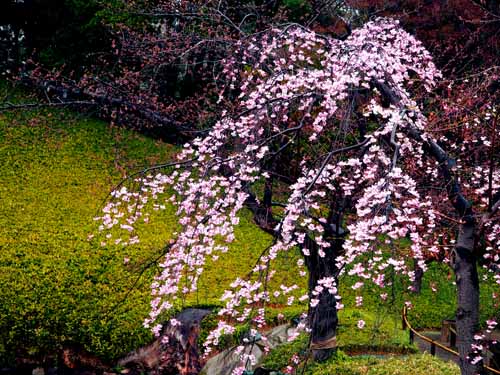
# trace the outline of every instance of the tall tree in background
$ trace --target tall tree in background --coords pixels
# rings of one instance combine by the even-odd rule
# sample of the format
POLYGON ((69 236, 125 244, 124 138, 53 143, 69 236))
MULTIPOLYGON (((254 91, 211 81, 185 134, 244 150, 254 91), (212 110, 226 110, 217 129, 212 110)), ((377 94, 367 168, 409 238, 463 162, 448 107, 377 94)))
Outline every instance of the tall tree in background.
POLYGON ((56 66, 66 65, 70 69, 77 70, 84 64, 95 62, 95 55, 109 49, 109 34, 102 22, 103 17, 99 12, 103 9, 98 1, 62 0, 51 1, 43 0, 27 0, 23 1, 7 0, 6 4, 2 4, 2 12, 0 16, 0 25, 13 31, 10 42, 14 45, 13 65, 22 66, 22 61, 32 57, 50 69, 56 66))

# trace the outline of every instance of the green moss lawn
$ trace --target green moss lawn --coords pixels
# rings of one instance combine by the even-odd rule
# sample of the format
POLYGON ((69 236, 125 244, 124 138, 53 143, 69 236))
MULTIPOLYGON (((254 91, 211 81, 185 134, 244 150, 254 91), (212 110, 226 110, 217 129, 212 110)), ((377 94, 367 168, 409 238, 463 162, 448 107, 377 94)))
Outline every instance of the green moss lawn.
MULTIPOLYGON (((0 114, 0 286, 0 363, 11 363, 17 350, 18 355, 39 355, 56 350, 65 343, 79 343, 90 351, 109 359, 125 353, 151 340, 150 332, 142 328, 142 321, 148 312, 149 286, 154 269, 148 269, 132 290, 138 274, 150 260, 156 258, 176 226, 175 216, 171 208, 157 215, 155 223, 141 228, 141 243, 133 247, 110 246, 102 247, 97 239, 89 241, 87 237, 97 231, 93 220, 113 186, 130 171, 171 158, 175 150, 173 146, 66 111, 58 110, 38 110, 0 114), (130 264, 124 265, 125 257, 130 258, 130 264)), ((238 239, 232 246, 232 255, 227 254, 216 264, 209 265, 210 272, 202 279, 198 293, 189 297, 185 304, 215 304, 224 288, 241 272, 241 276, 247 273, 258 254, 255 250, 264 248, 270 240, 247 221, 245 215, 237 232, 238 239)))

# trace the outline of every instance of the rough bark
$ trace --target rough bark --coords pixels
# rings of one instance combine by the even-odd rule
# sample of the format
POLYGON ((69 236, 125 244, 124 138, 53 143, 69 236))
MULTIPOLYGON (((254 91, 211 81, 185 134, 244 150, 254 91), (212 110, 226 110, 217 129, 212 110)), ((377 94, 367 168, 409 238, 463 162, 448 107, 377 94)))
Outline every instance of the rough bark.
MULTIPOLYGON (((336 305, 337 299, 326 290, 318 296, 320 301, 315 308, 310 308, 308 315, 309 326, 311 330, 311 347, 313 354, 313 358, 317 361, 323 361, 329 358, 334 351, 336 345, 335 340, 338 323, 338 319, 336 305)), ((305 242, 304 246, 308 249, 310 256, 305 256, 304 259, 309 272, 309 281, 308 285, 309 293, 313 291, 317 284, 318 280, 327 277, 332 277, 336 278, 338 274, 338 270, 336 266, 336 259, 342 249, 343 239, 343 232, 339 227, 337 221, 335 225, 331 225, 327 235, 332 238, 331 243, 331 248, 326 253, 325 257, 320 257, 318 253, 318 247, 314 240, 306 236, 305 242)), ((254 220, 261 229, 274 236, 279 236, 275 229, 279 222, 273 217, 271 208, 272 202, 272 191, 270 183, 266 183, 263 200, 259 202, 254 195, 247 191, 249 195, 245 203, 247 208, 251 210, 253 214, 254 220)))
MULTIPOLYGON (((338 317, 336 305, 337 301, 334 295, 325 290, 318 296, 319 302, 315 308, 309 307, 309 323, 311 330, 311 347, 314 360, 319 361, 323 361, 329 358, 336 349, 335 337, 338 325, 338 317)), ((320 257, 317 250, 317 246, 310 240, 306 240, 306 245, 310 252, 310 256, 305 257, 307 266, 309 273, 309 281, 308 285, 310 293, 317 286, 318 280, 327 277, 333 277, 337 280, 338 270, 336 266, 336 259, 342 247, 341 241, 334 241, 330 249, 326 253, 324 257, 320 257)))
POLYGON ((474 335, 479 329, 479 282, 476 264, 475 249, 475 219, 470 216, 463 219, 465 222, 460 227, 457 244, 453 255, 452 264, 455 273, 457 293, 457 309, 456 313, 457 341, 457 347, 460 354, 460 366, 462 375, 472 375, 481 373, 482 364, 473 365, 467 358, 471 356, 471 345, 474 341, 474 335))
MULTIPOLYGON (((339 269, 336 265, 338 256, 342 253, 344 241, 346 233, 342 228, 342 219, 346 201, 340 197, 336 197, 333 201, 331 205, 325 230, 325 235, 329 239, 330 247, 325 253, 325 257, 320 257, 318 253, 318 246, 310 238, 306 238, 305 244, 310 252, 310 256, 306 258, 306 262, 309 272, 309 291, 313 291, 320 279, 328 277, 333 277, 337 285, 339 269)), ((313 357, 316 361, 323 361, 329 358, 336 350, 336 334, 338 326, 337 295, 332 294, 326 289, 318 296, 319 302, 315 308, 309 308, 309 317, 311 332, 311 346, 313 357)))

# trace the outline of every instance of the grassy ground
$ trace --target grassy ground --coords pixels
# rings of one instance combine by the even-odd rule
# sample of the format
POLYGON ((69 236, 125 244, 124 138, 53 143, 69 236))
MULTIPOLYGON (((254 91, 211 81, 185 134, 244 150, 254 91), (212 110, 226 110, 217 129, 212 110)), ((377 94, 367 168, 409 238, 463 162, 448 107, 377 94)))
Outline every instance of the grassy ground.
POLYGON ((112 185, 122 177, 120 170, 148 161, 149 155, 168 157, 173 147, 162 145, 131 133, 108 128, 105 124, 92 120, 79 118, 66 112, 38 111, 0 117, 0 200, 0 275, 2 287, 0 292, 0 358, 10 359, 14 348, 22 348, 31 355, 39 351, 56 349, 63 341, 80 342, 96 353, 111 355, 131 349, 139 343, 149 339, 149 334, 139 327, 147 307, 147 283, 140 283, 138 291, 132 292, 128 301, 120 302, 131 283, 133 266, 123 266, 123 257, 128 256, 138 263, 153 255, 175 223, 170 219, 163 228, 155 228, 140 247, 131 249, 99 247, 85 239, 95 229, 92 219, 112 185))
MULTIPOLYGON (((154 224, 141 227, 141 245, 128 248, 112 246, 101 247, 98 241, 88 241, 87 237, 96 230, 93 219, 111 189, 128 171, 171 158, 175 147, 124 130, 110 127, 105 123, 59 110, 39 110, 0 114, 0 286, 0 363, 12 362, 14 355, 34 355, 52 352, 66 342, 80 343, 92 352, 107 358, 112 358, 127 352, 150 340, 150 333, 140 326, 149 309, 149 285, 155 269, 146 271, 134 290, 130 290, 141 267, 155 257, 176 226, 175 214, 171 208, 158 214, 154 224), (123 264, 125 256, 131 259, 128 265, 123 264)), ((216 304, 221 293, 236 276, 246 274, 258 255, 255 250, 264 248, 269 239, 248 222, 248 217, 244 216, 231 252, 209 267, 210 271, 202 280, 198 294, 189 297, 185 304, 216 304)))
POLYGON ((300 335, 295 341, 282 345, 271 351, 269 355, 264 359, 262 366, 266 368, 285 371, 286 367, 292 365, 296 374, 319 375, 329 374, 344 375, 384 375, 388 374, 407 375, 457 375, 461 372, 455 363, 446 363, 427 354, 415 354, 419 351, 415 346, 409 344, 408 332, 401 330, 401 325, 399 321, 386 317, 382 319, 382 311, 378 313, 349 309, 344 309, 339 315, 340 324, 337 337, 338 351, 334 357, 323 363, 314 363, 305 359, 308 355, 309 338, 305 335, 300 335), (362 330, 356 328, 357 319, 364 319, 368 325, 362 330), (292 357, 297 354, 302 361, 298 367, 293 366, 292 357))
POLYGON ((345 358, 342 360, 330 361, 325 364, 312 364, 304 373, 304 375, 322 375, 326 374, 347 375, 445 375, 460 375, 460 370, 456 364, 448 362, 444 362, 428 354, 421 354, 402 357, 390 357, 386 358, 372 357, 361 357, 345 358))
MULTIPOLYGON (((41 356, 46 353, 52 353, 66 343, 78 343, 90 351, 107 359, 115 358, 149 341, 152 336, 141 324, 149 309, 149 285, 155 269, 147 270, 134 289, 130 289, 142 267, 157 255, 176 227, 175 215, 171 208, 158 214, 155 223, 141 228, 141 244, 134 247, 100 246, 99 241, 88 241, 87 237, 96 230, 93 219, 112 187, 130 171, 171 158, 176 147, 63 110, 42 110, 0 114, 0 286, 0 365, 10 364, 16 356, 41 356), (125 256, 131 259, 129 264, 124 264, 125 256)), ((222 256, 217 263, 210 263, 195 295, 188 296, 184 305, 218 305, 220 295, 236 277, 246 275, 260 253, 270 242, 270 238, 254 226, 248 213, 244 213, 230 252, 222 256)), ((395 281, 393 309, 379 309, 379 291, 368 291, 365 300, 370 312, 347 310, 341 314, 340 337, 349 338, 376 343, 374 332, 385 343, 406 345, 400 331, 387 329, 397 320, 404 297, 400 293, 404 286, 395 281), (354 325, 361 317, 369 323, 364 331, 354 334, 354 325)), ((415 299, 416 309, 411 313, 415 326, 428 327, 439 326, 440 321, 453 315, 454 291, 443 266, 437 266, 425 277, 423 293, 415 299), (437 285, 438 293, 431 293, 429 283, 437 285)), ((299 255, 293 251, 279 258, 275 284, 298 282, 301 292, 305 292, 305 279, 296 280, 296 273, 292 267, 299 255)), ((306 309, 302 306, 290 308, 277 307, 269 316, 274 322, 279 311, 289 318, 306 309)), ((345 279, 341 290, 346 306, 353 305, 355 294, 345 279)), ((5 96, 6 89, 0 85, 0 97, 5 96)))

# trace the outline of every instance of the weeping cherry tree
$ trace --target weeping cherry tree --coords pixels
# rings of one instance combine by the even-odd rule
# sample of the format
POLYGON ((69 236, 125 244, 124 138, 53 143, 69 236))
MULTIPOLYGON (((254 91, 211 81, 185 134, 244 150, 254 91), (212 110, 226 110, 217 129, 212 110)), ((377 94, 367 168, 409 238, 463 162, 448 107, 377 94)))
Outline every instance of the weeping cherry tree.
MULTIPOLYGON (((222 335, 234 332, 236 325, 249 322, 257 329, 264 324, 267 305, 286 299, 288 304, 307 300, 309 304, 307 322, 301 326, 311 334, 311 349, 316 360, 326 359, 336 347, 337 311, 343 307, 338 288, 339 277, 344 274, 357 278, 356 286, 361 292, 365 283, 380 286, 383 299, 390 275, 396 273, 412 281, 415 277, 414 262, 425 272, 428 258, 437 258, 441 249, 434 244, 440 228, 434 195, 428 194, 421 181, 432 178, 441 183, 454 207, 467 219, 470 207, 461 193, 447 154, 426 131, 427 120, 415 95, 418 90, 430 91, 440 77, 428 51, 412 36, 399 27, 396 21, 380 18, 367 23, 342 40, 322 36, 294 24, 270 30, 240 43, 238 57, 226 61, 224 72, 230 85, 219 95, 236 103, 204 136, 186 144, 175 162, 148 169, 136 181, 140 186, 139 191, 122 187, 116 190, 100 218, 100 230, 108 231, 115 227, 125 234, 119 240, 128 246, 140 240, 135 235, 135 225, 148 219, 147 209, 154 205, 175 204, 181 228, 170 242, 152 285, 151 312, 143 324, 157 335, 161 332, 161 320, 185 294, 195 292, 207 261, 229 250, 241 210, 247 207, 253 214, 255 223, 273 236, 272 244, 263 251, 253 269, 253 276, 236 279, 221 298, 225 306, 219 311, 220 321, 205 343, 205 352, 209 353, 222 335), (297 285, 282 285, 274 291, 270 287, 278 255, 298 248, 303 256, 294 265, 298 277, 308 277, 309 293, 299 295, 297 285), (402 239, 411 239, 409 248, 399 246, 402 239)), ((469 336, 460 344, 463 357, 468 356, 478 321, 467 321, 469 336)), ((482 364, 463 360, 463 374, 473 374, 482 364)), ((241 350, 242 365, 233 373, 241 375, 252 356, 241 350)), ((460 246, 467 231, 465 220, 458 239, 460 246)), ((362 329, 366 322, 359 320, 358 327, 362 329)))

